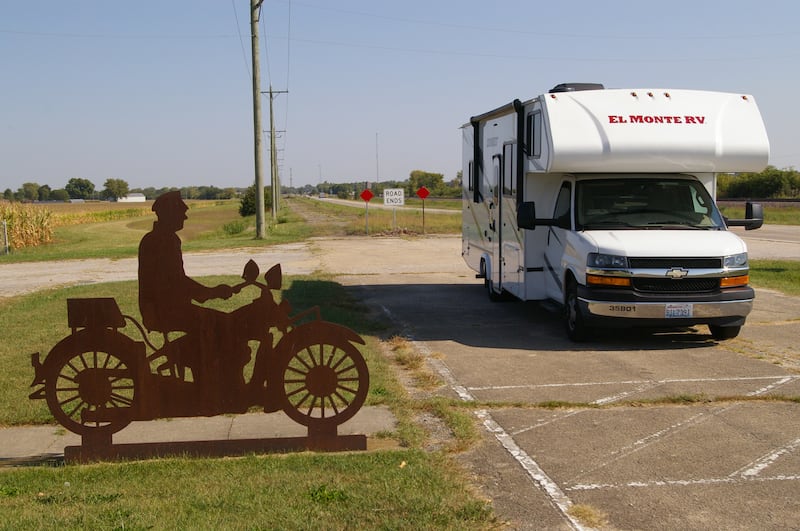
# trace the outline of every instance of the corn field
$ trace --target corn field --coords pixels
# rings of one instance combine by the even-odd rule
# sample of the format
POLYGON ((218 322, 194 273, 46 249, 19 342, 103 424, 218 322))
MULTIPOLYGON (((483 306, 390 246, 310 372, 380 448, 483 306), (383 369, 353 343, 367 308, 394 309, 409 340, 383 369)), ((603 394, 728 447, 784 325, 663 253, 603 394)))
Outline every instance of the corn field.
MULTIPOLYGON (((28 204, 0 202, 0 220, 5 221, 7 225, 8 246, 12 249, 35 246, 52 241, 53 235, 53 215, 51 211, 45 208, 28 204)), ((4 237, 0 232, 0 238, 4 237)))

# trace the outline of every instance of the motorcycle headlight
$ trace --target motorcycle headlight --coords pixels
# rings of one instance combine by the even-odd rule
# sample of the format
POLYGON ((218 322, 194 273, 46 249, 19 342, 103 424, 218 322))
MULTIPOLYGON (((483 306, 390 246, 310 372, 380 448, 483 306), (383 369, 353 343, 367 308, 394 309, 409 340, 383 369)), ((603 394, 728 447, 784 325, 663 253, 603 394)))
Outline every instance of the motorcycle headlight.
POLYGON ((589 267, 602 268, 627 269, 628 267, 627 257, 618 255, 614 255, 599 253, 590 253, 587 258, 587 266, 589 267))
POLYGON ((733 255, 725 256, 723 262, 725 268, 732 267, 745 267, 748 265, 748 261, 747 252, 733 255))

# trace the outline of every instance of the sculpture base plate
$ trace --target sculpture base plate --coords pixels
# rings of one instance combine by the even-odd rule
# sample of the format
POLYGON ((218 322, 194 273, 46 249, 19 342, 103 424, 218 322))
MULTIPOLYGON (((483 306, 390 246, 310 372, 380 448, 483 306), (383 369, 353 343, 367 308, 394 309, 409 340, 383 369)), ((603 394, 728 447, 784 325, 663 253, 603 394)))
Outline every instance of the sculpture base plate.
POLYGON ((330 452, 367 450, 367 435, 338 435, 333 437, 300 437, 198 441, 135 443, 88 446, 67 446, 64 450, 64 459, 67 464, 101 461, 113 461, 147 459, 162 457, 217 457, 238 456, 256 453, 274 453, 304 451, 317 451, 330 452))

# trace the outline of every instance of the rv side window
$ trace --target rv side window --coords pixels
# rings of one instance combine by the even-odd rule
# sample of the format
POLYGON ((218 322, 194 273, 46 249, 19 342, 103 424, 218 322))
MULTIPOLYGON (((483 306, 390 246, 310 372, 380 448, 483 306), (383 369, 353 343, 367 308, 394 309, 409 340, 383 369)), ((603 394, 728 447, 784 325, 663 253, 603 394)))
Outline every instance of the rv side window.
POLYGON ((571 226, 571 182, 564 182, 562 185, 556 200, 556 202, 553 214, 553 219, 555 220, 558 227, 569 229, 571 226))
POLYGON ((538 158, 541 156, 541 112, 539 111, 528 114, 526 118, 526 150, 529 157, 538 158))

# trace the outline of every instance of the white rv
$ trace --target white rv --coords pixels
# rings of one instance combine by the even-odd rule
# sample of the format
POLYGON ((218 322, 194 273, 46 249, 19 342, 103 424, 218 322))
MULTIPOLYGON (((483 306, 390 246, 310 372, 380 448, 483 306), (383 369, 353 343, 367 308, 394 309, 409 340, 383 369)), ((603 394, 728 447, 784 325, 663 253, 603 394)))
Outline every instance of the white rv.
POLYGON ((764 222, 760 204, 747 204, 746 220, 723 219, 715 204, 716 172, 761 171, 768 163, 769 143, 756 102, 751 95, 671 89, 605 89, 600 84, 563 84, 532 100, 514 102, 477 116, 463 126, 463 258, 483 281, 492 301, 511 294, 521 300, 552 301, 563 307, 568 336, 575 341, 587 339, 596 326, 623 326, 679 327, 705 323, 716 340, 736 337, 753 305, 754 291, 749 285, 747 245, 726 227, 735 225, 755 230, 764 222))

